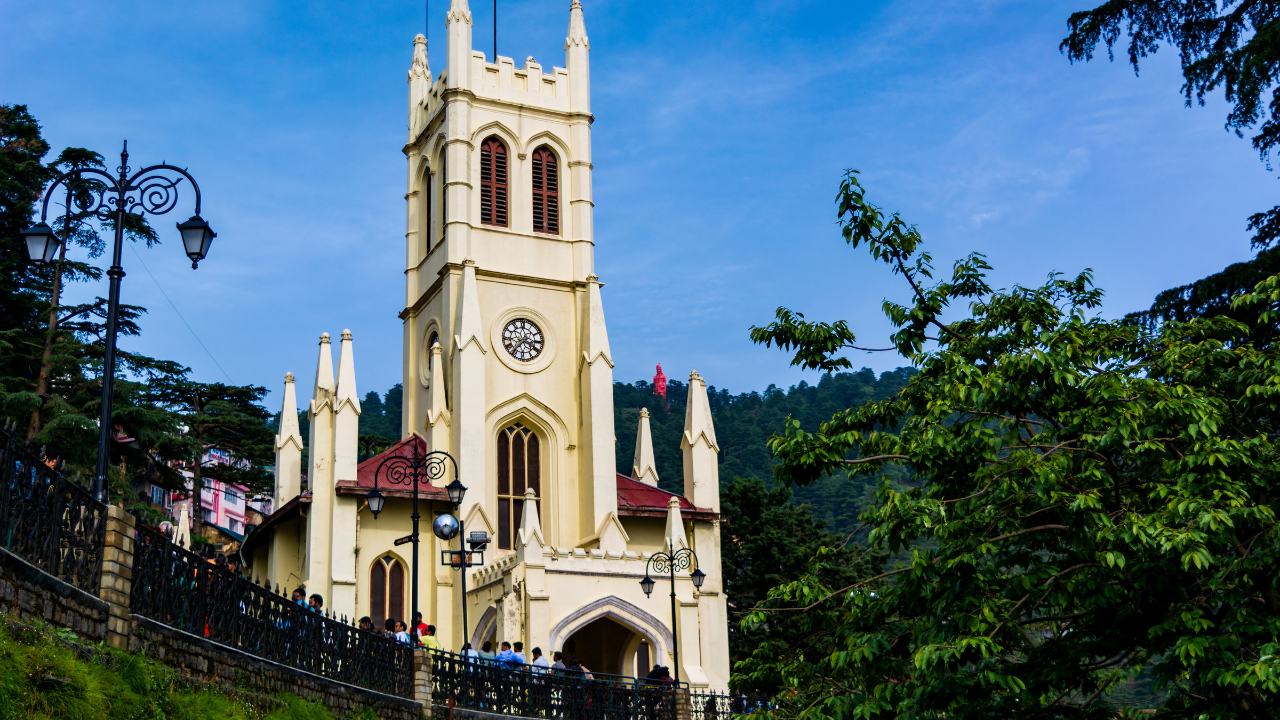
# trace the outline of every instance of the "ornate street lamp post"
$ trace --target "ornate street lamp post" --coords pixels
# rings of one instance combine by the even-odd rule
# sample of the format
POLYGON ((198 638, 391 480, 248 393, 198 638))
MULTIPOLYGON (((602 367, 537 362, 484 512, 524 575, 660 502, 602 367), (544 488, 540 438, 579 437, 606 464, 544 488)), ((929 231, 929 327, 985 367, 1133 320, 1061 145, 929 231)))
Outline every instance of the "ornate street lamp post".
POLYGON ((696 554, 689 548, 674 550, 669 542, 669 552, 659 552, 652 555, 646 566, 646 575, 640 582, 646 597, 650 597, 655 584, 649 573, 650 568, 660 573, 668 574, 671 588, 670 597, 671 604, 674 663, 674 682, 679 683, 679 661, 676 595, 674 589, 675 572, 695 567, 690 576, 696 589, 701 589, 707 575, 699 569, 696 554))
POLYGON ((459 551, 445 550, 441 551, 441 564, 459 570, 461 574, 462 616, 462 628, 463 644, 467 643, 468 620, 467 607, 466 568, 483 564, 483 550, 491 540, 484 531, 472 532, 469 537, 464 537, 464 527, 460 510, 461 504, 467 490, 455 476, 455 480, 446 487, 458 517, 448 514, 442 514, 433 522, 433 532, 439 538, 447 542, 456 536, 460 536, 460 547, 459 551), (472 556, 478 553, 480 557, 475 561, 472 556), (465 548, 470 545, 470 552, 465 548))
POLYGON ((414 442, 414 454, 413 458, 397 455, 388 456, 377 466, 374 476, 374 488, 366 496, 370 510, 376 520, 383 508, 386 498, 379 490, 379 479, 383 477, 388 486, 412 484, 412 531, 409 537, 412 544, 412 586, 411 601, 414 614, 418 612, 419 552, 419 487, 424 480, 429 484, 445 475, 451 463, 453 467, 453 484, 457 484, 458 467, 453 457, 444 451, 432 451, 425 454, 420 453, 418 443, 414 442))
POLYGON ((58 239, 46 221, 49 202, 56 187, 62 183, 82 213, 113 220, 115 227, 112 263, 107 273, 110 278, 97 464, 92 490, 93 496, 103 503, 107 501, 107 479, 111 433, 120 281, 125 275, 120 263, 126 216, 130 214, 166 214, 176 207, 178 200, 177 186, 185 178, 191 183, 195 196, 195 215, 177 226, 193 269, 205 257, 216 234, 200 216, 201 197, 198 185, 185 169, 163 163, 144 168, 130 175, 126 140, 117 176, 95 168, 81 168, 62 174, 51 183, 44 197, 40 221, 22 233, 27 244, 30 259, 38 265, 53 261, 59 245, 58 239))

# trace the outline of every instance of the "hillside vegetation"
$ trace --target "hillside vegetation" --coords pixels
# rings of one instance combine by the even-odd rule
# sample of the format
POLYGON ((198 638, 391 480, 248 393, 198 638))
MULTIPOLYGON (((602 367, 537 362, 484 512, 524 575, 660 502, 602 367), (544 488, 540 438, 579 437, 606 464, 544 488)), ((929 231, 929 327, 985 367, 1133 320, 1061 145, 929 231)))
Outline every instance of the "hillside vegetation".
MULTIPOLYGON (((820 424, 842 409, 859 406, 895 395, 915 372, 910 368, 901 368, 877 375, 866 367, 858 372, 827 373, 815 385, 802 381, 786 390, 770 385, 765 391, 736 394, 711 386, 708 390, 718 444, 722 452, 720 471, 722 486, 741 478, 759 478, 772 488, 774 460, 767 445, 768 437, 781 432, 788 416, 800 422, 803 429, 814 433, 820 424)), ((683 493, 683 473, 680 443, 684 422, 687 382, 668 381, 668 404, 654 394, 651 382, 615 383, 614 401, 615 407, 616 462, 620 473, 631 474, 640 407, 648 409, 661 488, 674 492, 683 493)), ((862 477, 853 480, 840 473, 795 490, 793 502, 810 505, 815 518, 825 521, 827 530, 838 535, 849 533, 858 526, 857 517, 874 492, 875 480, 862 477)), ((901 470, 888 465, 884 472, 894 478, 901 470)))
MULTIPOLYGON (((227 692, 191 684, 169 668, 133 654, 86 643, 70 631, 38 623, 20 622, 0 616, 0 720, 338 720, 322 706, 293 696, 273 697, 227 692)), ((348 720, 375 720, 376 716, 367 710, 353 716, 348 720)))

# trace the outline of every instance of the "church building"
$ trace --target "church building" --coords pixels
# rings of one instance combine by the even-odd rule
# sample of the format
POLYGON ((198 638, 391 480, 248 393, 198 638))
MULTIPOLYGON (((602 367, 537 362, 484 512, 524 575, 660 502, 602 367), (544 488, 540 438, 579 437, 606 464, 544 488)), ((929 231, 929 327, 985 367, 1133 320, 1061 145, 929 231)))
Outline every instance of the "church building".
POLYGON ((692 372, 683 437, 683 496, 658 489, 648 417, 642 411, 633 466, 623 475, 615 465, 612 357, 594 260, 589 45, 580 1, 570 6, 564 68, 545 69, 531 56, 518 68, 508 56, 490 59, 472 47, 472 17, 467 0, 453 0, 447 12, 447 68, 433 77, 423 35, 417 35, 409 75, 405 303, 403 311, 403 439, 384 453, 358 464, 358 402, 352 333, 342 332, 335 378, 329 334, 321 335, 316 376, 308 408, 311 429, 304 470, 293 374, 286 375, 277 456, 274 512, 244 541, 252 572, 282 589, 302 586, 325 597, 325 607, 348 618, 409 618, 413 612, 411 546, 394 542, 410 534, 412 485, 377 480, 386 505, 376 518, 367 506, 377 467, 388 456, 443 451, 455 458, 459 479, 468 491, 456 510, 444 489, 454 472, 421 486, 418 606, 448 650, 512 640, 577 657, 594 673, 642 676, 656 663, 670 667, 694 687, 728 688, 728 615, 720 565, 718 451, 705 382, 692 372), (441 564, 441 550, 461 550, 460 538, 442 542, 431 533, 431 522, 442 513, 457 514, 467 532, 484 531, 492 538, 480 565, 467 570, 465 598, 460 571, 441 564), (693 550, 706 581, 697 589, 688 568, 676 572, 674 619, 667 573, 649 570, 657 584, 650 597, 640 587, 651 555, 671 548, 693 550))

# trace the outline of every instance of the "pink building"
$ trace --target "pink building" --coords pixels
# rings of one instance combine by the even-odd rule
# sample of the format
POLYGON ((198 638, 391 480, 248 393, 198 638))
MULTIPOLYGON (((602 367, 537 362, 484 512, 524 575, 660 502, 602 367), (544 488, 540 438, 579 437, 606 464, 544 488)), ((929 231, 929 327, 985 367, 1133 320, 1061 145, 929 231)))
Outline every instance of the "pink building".
MULTIPOLYGON (((204 524, 216 526, 242 540, 245 530, 247 504, 246 495, 248 489, 244 486, 226 483, 205 477, 201 494, 201 519, 204 524)), ((224 464, 233 464, 237 462, 229 452, 214 448, 208 448, 202 458, 201 465, 206 468, 224 464)))

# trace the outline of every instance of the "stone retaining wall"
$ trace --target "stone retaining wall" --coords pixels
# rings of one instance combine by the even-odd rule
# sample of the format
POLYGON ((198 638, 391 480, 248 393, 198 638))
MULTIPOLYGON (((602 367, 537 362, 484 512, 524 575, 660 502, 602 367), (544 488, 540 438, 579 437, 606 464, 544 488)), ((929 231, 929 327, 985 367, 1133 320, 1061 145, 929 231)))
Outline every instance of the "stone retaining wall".
POLYGON ((68 628, 87 641, 100 642, 107 637, 108 603, 43 571, 5 549, 0 548, 0 611, 18 619, 39 619, 57 626, 68 628))
POLYGON ((259 658, 234 648, 166 626, 141 616, 133 615, 130 649, 178 670, 183 676, 196 682, 229 689, 264 694, 290 693, 325 706, 337 717, 344 717, 366 708, 385 720, 421 720, 424 708, 418 702, 361 688, 259 658))
MULTIPOLYGON (((271 695, 289 693, 326 706, 336 718, 345 718, 366 709, 385 720, 421 720, 424 716, 423 703, 365 689, 278 664, 133 614, 129 611, 134 543, 134 518, 116 506, 109 506, 100 597, 96 597, 49 574, 0 547, 0 612, 19 620, 39 619, 53 625, 68 628, 88 642, 103 642, 115 648, 143 654, 178 671, 186 680, 250 699, 256 704, 272 703, 271 695)), ((430 693, 422 660, 416 660, 415 696, 429 701, 430 693)))

